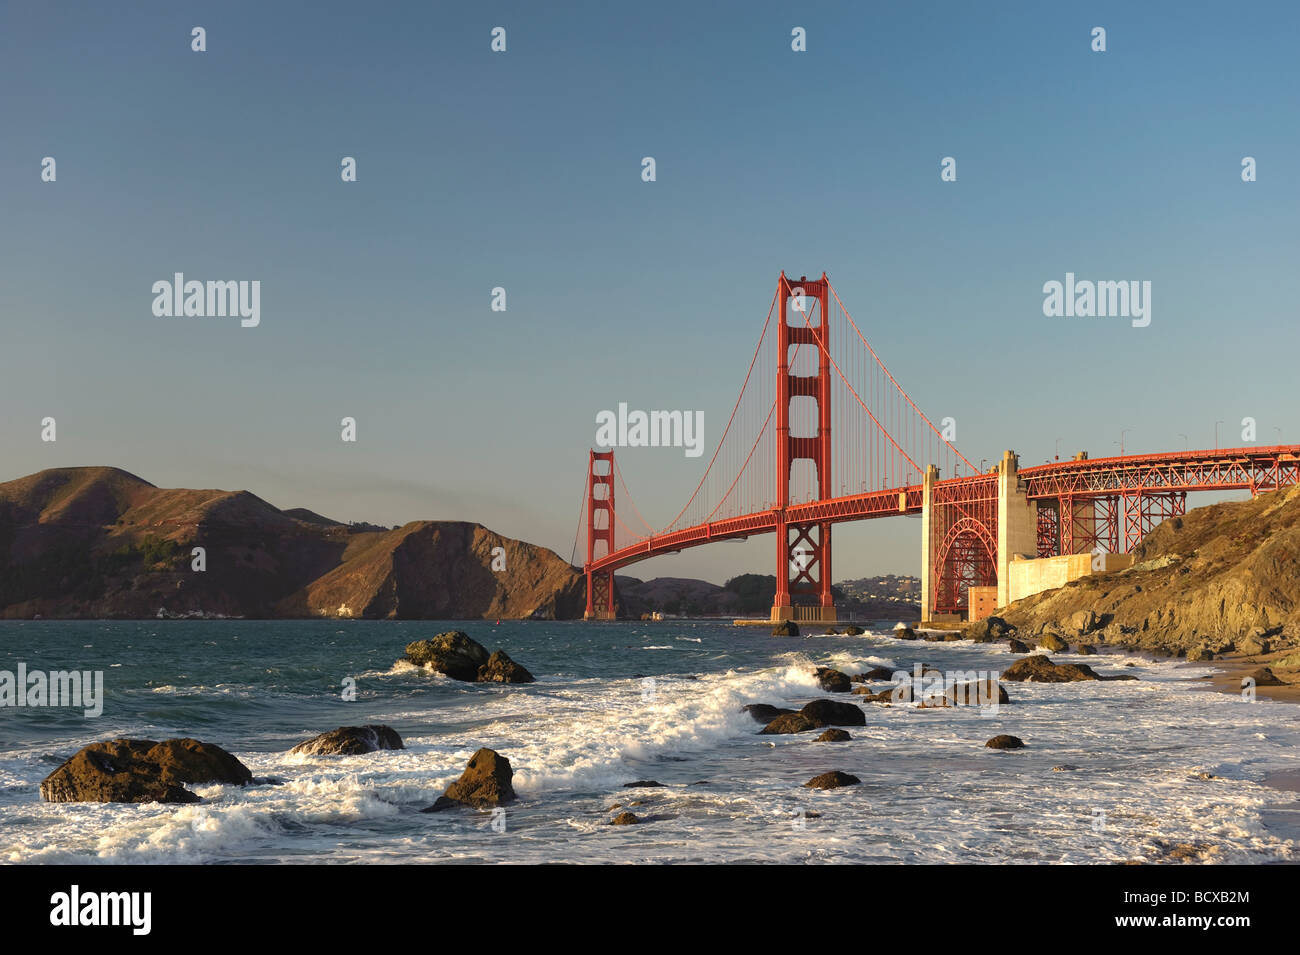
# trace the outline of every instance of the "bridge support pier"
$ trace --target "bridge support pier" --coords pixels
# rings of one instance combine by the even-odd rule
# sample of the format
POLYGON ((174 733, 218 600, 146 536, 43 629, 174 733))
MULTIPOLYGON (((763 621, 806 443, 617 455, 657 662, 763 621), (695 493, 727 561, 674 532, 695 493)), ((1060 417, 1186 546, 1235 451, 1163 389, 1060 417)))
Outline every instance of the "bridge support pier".
POLYGON ((1006 607, 1010 602, 1010 563, 1015 555, 1033 559, 1038 553, 1038 518, 1036 505, 1030 501, 1018 473, 1018 457, 1010 450, 1006 450, 998 466, 997 537, 997 607, 1006 607))

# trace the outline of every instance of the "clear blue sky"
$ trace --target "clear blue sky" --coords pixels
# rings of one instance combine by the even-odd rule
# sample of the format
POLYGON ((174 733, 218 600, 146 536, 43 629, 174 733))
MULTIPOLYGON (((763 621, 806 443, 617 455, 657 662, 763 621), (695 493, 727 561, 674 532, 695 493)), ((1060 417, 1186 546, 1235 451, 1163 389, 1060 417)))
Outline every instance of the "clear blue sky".
MULTIPOLYGON (((342 520, 471 519, 569 554, 596 411, 613 407, 702 409, 709 443, 730 411, 780 271, 828 275, 894 373, 932 418, 957 417, 959 446, 975 462, 1014 447, 1027 465, 1080 448, 1112 454, 1124 427, 1131 452, 1211 445, 1219 419, 1225 445, 1245 415, 1257 417, 1261 441, 1298 440, 1296 387, 1300 169, 1300 14, 1294 4, 681 4, 7 3, 0 13, 0 480, 54 466, 116 464, 162 486, 248 488, 280 507, 305 506, 342 520), (1065 275, 1153 282, 1153 323, 1142 330, 1120 320, 1044 318, 1041 287, 1065 275), (262 323, 153 317, 151 284, 180 270, 195 279, 260 279, 262 323), (357 445, 338 439, 343 415, 359 421, 357 445), (359 182, 340 182, 341 157, 357 157, 359 182), (958 182, 939 182, 941 157, 957 158, 958 182), (58 442, 41 443, 39 421, 57 417, 58 442), (508 52, 490 52, 490 29, 507 28, 508 52), (1090 51, 1091 27, 1107 28, 1108 52, 1090 51), (488 309, 493 286, 507 288, 508 312, 488 309), (39 181, 43 156, 56 157, 58 182, 39 181), (207 28, 207 53, 189 50, 194 25, 207 28), (640 181, 644 155, 657 158, 658 182, 640 181), (792 27, 807 29, 808 52, 790 51, 792 27), (1242 183, 1239 163, 1255 156, 1259 181, 1242 183)), ((918 569, 917 523, 900 519, 837 530, 836 577, 918 569)), ((641 512, 666 522, 687 498, 707 460, 651 448, 619 454, 641 512)), ((773 544, 767 539, 656 560, 631 572, 724 578, 740 571, 771 572, 773 544)))

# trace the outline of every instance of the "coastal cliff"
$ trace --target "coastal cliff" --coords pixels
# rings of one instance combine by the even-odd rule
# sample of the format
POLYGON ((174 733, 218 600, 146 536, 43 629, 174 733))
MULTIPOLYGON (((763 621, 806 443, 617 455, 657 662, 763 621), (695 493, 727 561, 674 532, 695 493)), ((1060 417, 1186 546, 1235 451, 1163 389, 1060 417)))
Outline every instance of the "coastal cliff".
POLYGON ((1300 647, 1300 493, 1300 487, 1264 493, 1249 501, 1225 503, 1199 508, 1160 524, 1135 549, 1132 568, 1080 578, 1062 587, 1020 600, 999 614, 1023 634, 1058 633, 1070 638, 1088 634, 1091 641, 1157 652, 1203 658, 1232 652, 1258 654, 1300 647))

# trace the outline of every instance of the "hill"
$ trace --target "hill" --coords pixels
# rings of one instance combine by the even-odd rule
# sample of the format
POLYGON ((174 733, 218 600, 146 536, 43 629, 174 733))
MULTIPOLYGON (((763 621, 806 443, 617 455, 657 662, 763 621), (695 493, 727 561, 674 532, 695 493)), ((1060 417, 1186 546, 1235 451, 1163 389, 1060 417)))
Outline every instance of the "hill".
POLYGON ((478 525, 461 522, 416 522, 388 532, 373 525, 345 525, 301 508, 282 511, 247 491, 163 489, 118 468, 56 468, 0 484, 0 616, 12 618, 50 617, 143 618, 165 613, 263 617, 357 616, 374 618, 573 617, 582 614, 585 593, 581 575, 550 550, 500 536, 478 525), (491 570, 495 547, 504 548, 505 569, 491 570), (203 547, 203 569, 196 568, 195 548, 203 547))

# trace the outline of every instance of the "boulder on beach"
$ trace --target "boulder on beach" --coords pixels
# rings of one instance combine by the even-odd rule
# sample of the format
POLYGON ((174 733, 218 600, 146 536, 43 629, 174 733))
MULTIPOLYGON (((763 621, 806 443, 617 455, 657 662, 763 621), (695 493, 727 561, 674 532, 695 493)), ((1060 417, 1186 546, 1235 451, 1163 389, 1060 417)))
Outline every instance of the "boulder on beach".
POLYGON ((990 616, 970 623, 961 631, 964 637, 978 643, 992 642, 1006 637, 1015 632, 1015 628, 1008 625, 1004 619, 995 615, 990 616))
POLYGON ((771 636, 799 636, 800 632, 798 626, 792 621, 783 621, 774 627, 771 632, 771 636))
POLYGON ((1249 674, 1245 679, 1253 679, 1255 686, 1281 686, 1287 684, 1273 673, 1269 667, 1261 667, 1249 674))
POLYGON ((1214 653, 1203 645, 1191 649, 1187 653, 1186 659, 1190 662, 1200 662, 1209 661, 1214 659, 1214 653))
POLYGON ((1012 735, 1000 734, 988 740, 985 744, 986 748, 999 749, 1016 749, 1023 748, 1025 745, 1021 739, 1012 735))
POLYGON ((861 780, 857 777, 840 771, 832 771, 816 776, 803 785, 807 788, 822 789, 830 789, 859 784, 861 780))
POLYGON ((760 735, 781 735, 799 733, 818 728, 821 724, 816 723, 800 713, 788 713, 776 717, 760 731, 760 735))
POLYGON ((515 800, 516 796, 512 786, 513 771, 507 758, 489 748, 480 748, 471 758, 461 776, 448 787, 443 796, 439 797, 432 806, 425 808, 420 812, 435 812, 458 806, 468 806, 478 808, 496 807, 515 800))
POLYGON ((799 712, 817 727, 832 726, 865 726, 865 714, 861 708, 854 703, 819 699, 806 704, 799 712))
POLYGON ((388 726, 376 724, 368 724, 363 726, 345 726, 319 735, 296 745, 290 750, 290 754, 315 755, 357 755, 382 750, 404 750, 404 744, 399 734, 388 726))
POLYGON ((850 741, 852 737, 847 731, 836 728, 832 728, 824 731, 815 741, 820 742, 837 742, 850 741))
POLYGON ((1076 647, 1076 653, 1080 655, 1095 655, 1097 651, 1093 645, 1087 644, 1081 644, 1076 647))
POLYGON ((794 709, 782 708, 767 704, 760 703, 746 705, 741 708, 742 712, 746 712, 757 722, 765 725, 772 722, 776 717, 797 713, 794 709))
POLYGON ((1010 652, 1018 654, 1026 654, 1031 652, 1031 649, 1028 645, 1017 639, 1011 638, 1008 643, 1008 647, 1010 652))
POLYGON ((185 788, 186 784, 220 784, 243 785, 252 781, 252 774, 237 758, 218 746, 189 738, 177 738, 161 741, 120 738, 86 745, 42 781, 40 791, 42 798, 51 802, 131 802, 193 803, 201 801, 199 796, 185 788))
POLYGON ((818 667, 815 673, 820 687, 824 690, 830 692, 848 692, 851 687, 851 681, 848 675, 836 669, 825 667, 818 667))
POLYGON ((917 640, 918 636, 913 628, 902 626, 895 629, 892 634, 896 639, 905 640, 917 640))
POLYGON ((842 632, 844 635, 853 636, 861 635, 864 633, 863 629, 853 625, 848 625, 842 632))
POLYGON ((1087 664, 1055 664, 1045 655, 1038 654, 1025 657, 1017 661, 1003 673, 1001 679, 1005 681, 1018 681, 1054 683, 1096 680, 1101 679, 1087 664))
POLYGON ((514 661, 502 650, 497 650, 492 653, 485 664, 479 668, 476 678, 476 682, 525 683, 533 683, 535 679, 527 669, 514 661))

